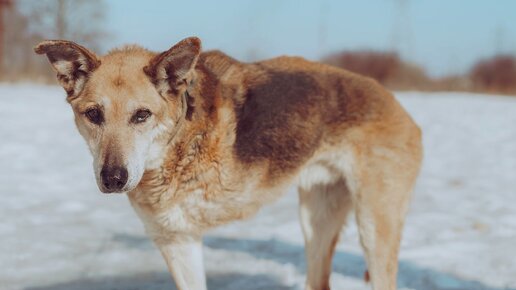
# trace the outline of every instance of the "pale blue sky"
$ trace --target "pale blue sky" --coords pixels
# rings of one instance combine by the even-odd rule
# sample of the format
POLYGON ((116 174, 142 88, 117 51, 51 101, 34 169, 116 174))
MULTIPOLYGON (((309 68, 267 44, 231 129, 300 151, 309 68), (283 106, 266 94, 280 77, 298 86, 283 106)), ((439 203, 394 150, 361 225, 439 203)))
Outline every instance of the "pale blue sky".
POLYGON ((516 54, 516 0, 369 0, 365 1, 325 0, 316 1, 286 0, 234 0, 192 1, 150 0, 144 1, 108 0, 108 28, 114 35, 108 47, 129 43, 137 43, 153 50, 165 50, 182 38, 195 35, 201 38, 205 49, 220 49, 240 60, 259 59, 282 55, 298 55, 316 60, 328 53, 345 49, 399 49, 402 56, 425 67, 431 75, 437 76, 465 72, 475 60, 501 52, 516 54), (405 1, 405 5, 398 4, 405 1))

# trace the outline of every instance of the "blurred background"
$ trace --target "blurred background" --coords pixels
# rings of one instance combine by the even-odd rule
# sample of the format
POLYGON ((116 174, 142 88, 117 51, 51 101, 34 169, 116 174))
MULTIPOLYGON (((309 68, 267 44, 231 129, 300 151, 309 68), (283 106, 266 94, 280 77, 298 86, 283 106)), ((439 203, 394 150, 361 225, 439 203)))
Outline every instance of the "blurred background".
POLYGON ((516 93, 516 22, 514 18, 516 3, 510 0, 436 1, 384 0, 366 1, 335 1, 327 0, 298 2, 294 0, 268 1, 176 1, 156 0, 147 2, 112 0, 1 0, 1 78, 10 81, 27 80, 48 81, 54 78, 44 60, 34 54, 31 49, 34 44, 43 39, 53 38, 73 40, 101 53, 122 44, 137 43, 153 50, 164 50, 180 39, 192 35, 199 36, 204 42, 205 49, 220 49, 243 61, 253 61, 285 54, 303 56, 312 60, 318 60, 371 76, 393 89, 483 91, 510 94, 516 93))
MULTIPOLYGON (((75 41, 101 54, 117 46, 136 43, 154 51, 164 51, 184 37, 199 36, 205 50, 219 49, 242 61, 250 62, 282 55, 296 55, 351 70, 374 78, 389 88, 422 128, 424 137, 425 157, 406 224, 401 248, 399 289, 436 290, 516 290, 516 115, 516 0, 381 0, 359 1, 327 0, 314 1, 274 0, 167 1, 163 0, 0 0, 0 191, 0 289, 65 290, 175 289, 163 260, 148 238, 124 195, 101 195, 95 183, 89 152, 74 126, 72 113, 45 57, 34 54, 32 47, 44 39, 66 39, 75 41)), ((306 268, 301 230, 297 218, 297 192, 293 188, 278 202, 265 208, 254 218, 215 229, 206 236, 204 251, 209 289, 230 290, 257 289, 303 289, 306 268)), ((335 253, 332 289, 371 289, 363 280, 365 265, 352 215, 335 253)))

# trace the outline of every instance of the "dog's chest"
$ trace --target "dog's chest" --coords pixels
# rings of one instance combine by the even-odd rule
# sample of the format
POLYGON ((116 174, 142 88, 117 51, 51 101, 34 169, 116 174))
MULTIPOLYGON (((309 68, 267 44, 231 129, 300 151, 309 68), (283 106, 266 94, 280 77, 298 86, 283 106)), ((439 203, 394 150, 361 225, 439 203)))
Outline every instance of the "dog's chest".
MULTIPOLYGON (((155 200, 153 206, 141 203, 134 195, 130 195, 131 204, 143 222, 148 233, 155 238, 164 237, 177 234, 200 234, 210 228, 247 217, 254 214, 258 210, 265 200, 263 199, 264 195, 260 195, 260 191, 252 187, 246 187, 239 191, 217 192, 217 194, 209 193, 202 189, 197 189, 187 192, 181 192, 182 198, 176 202, 170 201, 165 198, 155 200)), ((140 191, 137 195, 143 196, 146 194, 140 191)))

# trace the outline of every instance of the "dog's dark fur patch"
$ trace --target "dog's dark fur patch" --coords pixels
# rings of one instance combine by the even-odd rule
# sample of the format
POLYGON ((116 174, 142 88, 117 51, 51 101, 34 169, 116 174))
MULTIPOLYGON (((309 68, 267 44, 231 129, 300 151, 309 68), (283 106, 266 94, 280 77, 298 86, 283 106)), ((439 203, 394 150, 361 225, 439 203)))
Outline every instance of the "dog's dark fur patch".
POLYGON ((321 119, 319 107, 323 101, 322 90, 314 78, 305 72, 291 72, 267 70, 268 79, 264 82, 248 87, 244 102, 237 111, 237 120, 236 139, 234 147, 236 155, 242 162, 249 163, 264 160, 269 160, 269 174, 273 174, 277 170, 286 170, 294 168, 311 156, 319 142, 322 131, 319 125, 321 119))
POLYGON ((220 88, 218 79, 213 72, 206 68, 204 64, 200 63, 197 67, 198 70, 202 72, 203 77, 202 82, 202 86, 200 92, 202 100, 202 109, 210 120, 215 121, 217 114, 217 108, 216 104, 220 88))

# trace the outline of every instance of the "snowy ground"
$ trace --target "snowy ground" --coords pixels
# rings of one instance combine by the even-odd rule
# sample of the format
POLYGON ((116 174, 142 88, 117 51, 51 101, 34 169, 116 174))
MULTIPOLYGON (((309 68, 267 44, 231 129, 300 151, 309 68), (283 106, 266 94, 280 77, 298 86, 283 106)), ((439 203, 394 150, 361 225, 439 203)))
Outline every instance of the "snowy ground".
MULTIPOLYGON (((71 111, 65 101, 62 89, 56 87, 0 84, 0 220, 0 289, 63 290, 82 290, 173 289, 173 283, 158 252, 145 236, 142 226, 123 195, 101 195, 92 176, 91 159, 82 140, 74 127, 71 111)), ((493 290, 516 290, 516 98, 449 93, 398 93, 399 99, 423 128, 426 153, 422 173, 416 188, 413 203, 407 221, 401 252, 400 286, 421 290, 453 289, 458 290, 488 289, 493 290)), ((245 222, 238 222, 211 232, 205 239, 205 255, 209 288, 213 290, 302 289, 305 267, 301 232, 297 221, 296 194, 292 191, 274 205, 264 208, 258 216, 245 222)), ((362 281, 364 267, 355 227, 352 223, 343 234, 334 262, 333 289, 370 289, 362 281)))

